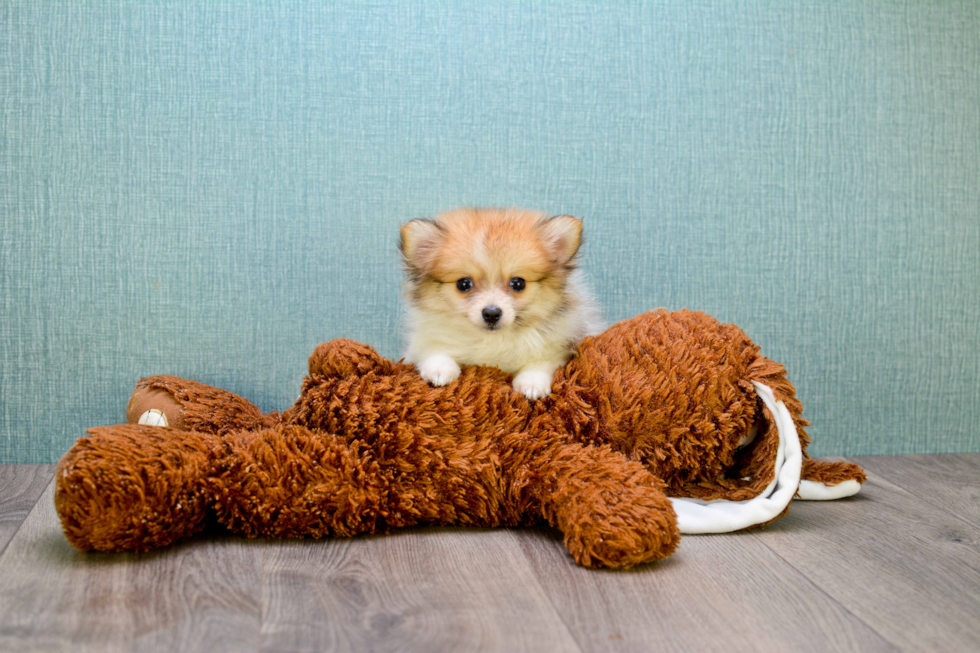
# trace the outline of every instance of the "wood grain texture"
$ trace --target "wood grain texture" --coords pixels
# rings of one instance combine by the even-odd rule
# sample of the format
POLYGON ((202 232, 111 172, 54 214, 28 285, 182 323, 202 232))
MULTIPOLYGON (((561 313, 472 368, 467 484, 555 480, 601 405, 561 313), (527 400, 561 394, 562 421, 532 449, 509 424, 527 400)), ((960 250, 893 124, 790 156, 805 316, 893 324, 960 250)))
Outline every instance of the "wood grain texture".
POLYGON ((856 497, 832 502, 794 502, 791 514, 757 534, 756 538, 824 592, 896 646, 904 650, 980 651, 980 531, 952 514, 938 508, 870 471, 868 481, 856 497))
POLYGON ((581 651, 538 583, 511 530, 421 529, 386 536, 276 544, 266 562, 263 575, 263 650, 286 651, 581 651))
POLYGON ((8 544, 50 482, 54 472, 54 465, 2 465, 0 469, 0 554, 2 554, 8 544))
POLYGON ((62 533, 53 507, 53 484, 41 497, 0 560, 0 651, 192 651, 255 650, 258 643, 261 612, 259 601, 259 563, 262 549, 251 542, 233 538, 191 541, 163 551, 143 555, 82 553, 71 547, 62 533))
POLYGON ((737 534, 684 537, 678 553, 664 561, 629 571, 588 570, 573 564, 556 533, 549 530, 414 529, 383 536, 317 541, 247 540, 213 533, 152 554, 115 555, 83 553, 72 548, 61 534, 49 484, 24 519, 26 507, 50 478, 50 468, 0 468, 0 528, 13 533, 0 557, 0 651, 311 651, 788 651, 980 650, 980 530, 969 521, 975 517, 976 455, 871 459, 869 481, 858 496, 834 502, 795 503, 789 516, 766 528, 737 534))
POLYGON ((851 459, 855 462, 940 509, 954 514, 980 529, 980 453, 964 453, 909 456, 870 456, 851 459))
POLYGON ((685 536, 678 552, 666 560, 626 572, 591 571, 572 565, 557 536, 549 541, 528 532, 520 537, 523 549, 531 561, 538 578, 584 650, 665 651, 893 651, 891 645, 749 534, 685 536))

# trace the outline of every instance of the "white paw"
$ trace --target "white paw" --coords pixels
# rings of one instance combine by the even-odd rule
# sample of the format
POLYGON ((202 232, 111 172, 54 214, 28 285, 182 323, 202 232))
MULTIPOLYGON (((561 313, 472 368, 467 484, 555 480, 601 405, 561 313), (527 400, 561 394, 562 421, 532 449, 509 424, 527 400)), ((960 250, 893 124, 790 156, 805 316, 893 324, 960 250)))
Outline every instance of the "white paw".
POLYGON ((140 417, 137 423, 141 425, 161 426, 168 427, 168 421, 165 414, 158 409, 151 409, 144 412, 140 417))
POLYGON ((461 371, 460 367, 453 359, 445 355, 439 354, 428 357, 417 364, 417 368, 423 379, 435 386, 443 386, 448 384, 457 379, 460 375, 461 371))
POLYGON ((547 396, 551 391, 551 386, 552 374, 538 370, 521 371, 515 378, 513 382, 513 388, 528 398, 534 400, 547 396))

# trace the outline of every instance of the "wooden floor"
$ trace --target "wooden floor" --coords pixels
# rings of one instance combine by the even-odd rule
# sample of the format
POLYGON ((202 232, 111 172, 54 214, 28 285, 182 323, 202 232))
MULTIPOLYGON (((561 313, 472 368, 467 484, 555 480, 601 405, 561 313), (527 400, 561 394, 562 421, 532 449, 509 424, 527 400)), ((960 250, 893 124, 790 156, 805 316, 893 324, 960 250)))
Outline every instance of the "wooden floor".
POLYGON ((572 564, 555 532, 544 530, 421 529, 384 536, 318 541, 257 541, 224 536, 201 538, 149 555, 84 554, 73 549, 62 536, 53 507, 50 466, 0 466, 0 651, 373 651, 613 651, 980 651, 980 454, 853 458, 869 470, 869 481, 857 497, 828 503, 795 503, 789 516, 764 529, 740 534, 684 537, 678 552, 666 561, 625 572, 587 570, 572 564))

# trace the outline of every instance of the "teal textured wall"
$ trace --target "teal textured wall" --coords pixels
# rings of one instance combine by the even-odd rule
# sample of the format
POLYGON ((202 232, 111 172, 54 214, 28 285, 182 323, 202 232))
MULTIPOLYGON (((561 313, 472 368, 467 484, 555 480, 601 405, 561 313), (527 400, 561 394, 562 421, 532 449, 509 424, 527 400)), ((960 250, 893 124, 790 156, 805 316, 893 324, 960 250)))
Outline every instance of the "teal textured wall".
POLYGON ((33 1, 0 3, 0 365, 0 462, 54 462, 88 426, 118 422, 135 379, 158 372, 185 376, 240 392, 266 409, 285 407, 295 398, 307 355, 320 341, 344 335, 372 344, 388 356, 399 356, 398 223, 459 205, 518 205, 584 216, 588 238, 585 260, 611 321, 656 307, 700 309, 742 326, 769 355, 787 365, 813 423, 814 454, 980 451, 980 4, 969 1, 831 2, 482 3, 164 2, 33 1))

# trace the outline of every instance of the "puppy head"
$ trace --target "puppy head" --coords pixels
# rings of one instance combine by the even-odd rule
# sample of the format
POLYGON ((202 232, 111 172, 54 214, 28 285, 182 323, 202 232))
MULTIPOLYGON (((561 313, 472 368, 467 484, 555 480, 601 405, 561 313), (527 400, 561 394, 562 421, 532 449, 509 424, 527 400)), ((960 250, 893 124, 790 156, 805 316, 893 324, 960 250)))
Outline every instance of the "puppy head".
POLYGON ((415 307, 428 313, 465 321, 474 327, 490 332, 540 323, 560 309, 564 303, 566 278, 575 265, 575 257, 581 243, 582 221, 570 216, 551 217, 534 211, 485 209, 462 209, 438 216, 435 220, 414 220, 402 226, 400 245, 408 278, 408 297, 415 307))

